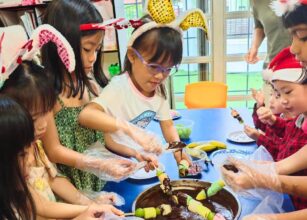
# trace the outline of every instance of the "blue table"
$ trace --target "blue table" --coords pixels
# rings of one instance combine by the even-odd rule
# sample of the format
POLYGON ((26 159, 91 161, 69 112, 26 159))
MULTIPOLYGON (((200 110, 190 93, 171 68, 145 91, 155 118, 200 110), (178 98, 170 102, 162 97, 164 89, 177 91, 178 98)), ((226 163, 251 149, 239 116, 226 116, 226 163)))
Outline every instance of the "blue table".
MULTIPOLYGON (((239 124, 237 120, 232 118, 230 114, 230 109, 203 109, 199 110, 181 110, 182 119, 189 119, 195 122, 194 127, 189 142, 207 140, 218 140, 227 143, 227 149, 240 149, 248 151, 254 151, 257 147, 255 143, 247 144, 237 144, 227 141, 227 134, 233 131, 243 130, 243 126, 239 124)), ((152 186, 158 184, 158 178, 152 178, 154 179, 140 180, 134 180, 128 179, 119 183, 110 182, 106 184, 104 191, 113 191, 124 197, 126 202, 124 206, 120 207, 124 212, 131 212, 133 202, 140 193, 152 186)), ((169 176, 171 180, 178 180, 179 178, 176 162, 171 154, 167 153, 162 155, 158 160, 166 166, 166 172, 169 176)), ((252 210, 256 207, 257 203, 241 198, 240 199, 242 206, 241 218, 242 217, 252 212, 252 210)), ((208 170, 203 172, 201 178, 202 180, 212 182, 218 179, 218 176, 213 166, 209 165, 208 170)), ((253 125, 251 114, 251 112, 246 109, 237 109, 247 125, 253 125)), ((286 211, 293 211, 293 205, 287 194, 285 198, 283 206, 286 211)), ((151 122, 148 129, 153 131, 160 135, 161 131, 158 122, 151 122)))

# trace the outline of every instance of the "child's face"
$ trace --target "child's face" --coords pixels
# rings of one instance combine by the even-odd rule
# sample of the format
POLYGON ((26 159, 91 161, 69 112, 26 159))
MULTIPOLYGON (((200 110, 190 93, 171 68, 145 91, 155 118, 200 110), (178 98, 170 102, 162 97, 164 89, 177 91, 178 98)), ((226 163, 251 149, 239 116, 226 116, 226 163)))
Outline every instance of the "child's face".
POLYGON ((97 58, 97 54, 101 51, 103 42, 104 32, 102 31, 100 31, 95 34, 87 36, 82 37, 81 40, 81 56, 84 70, 87 74, 92 72, 93 71, 94 63, 95 63, 97 58))
POLYGON ((277 80, 273 82, 274 86, 274 87, 280 95, 281 103, 285 109, 287 111, 294 115, 298 115, 303 113, 307 113, 307 95, 306 97, 307 91, 307 85, 303 85, 285 81, 277 80))
POLYGON ((156 90, 163 82, 169 75, 169 73, 173 71, 174 66, 167 61, 163 60, 162 58, 155 63, 150 63, 146 61, 152 57, 151 53, 139 52, 130 48, 129 49, 128 57, 132 65, 132 77, 133 81, 137 84, 136 86, 143 95, 148 96, 152 96, 156 90))
POLYGON ((290 28, 289 29, 290 32, 292 37, 292 43, 290 49, 293 54, 295 54, 297 60, 299 60, 303 66, 307 67, 307 24, 299 24, 301 25, 297 25, 290 28))
POLYGON ((272 93, 269 100, 269 107, 273 114, 280 114, 285 112, 286 111, 283 105, 282 105, 280 96, 276 91, 272 91, 272 93))
POLYGON ((19 165, 21 169, 21 171, 26 181, 29 177, 29 168, 35 166, 34 151, 34 149, 32 145, 31 146, 25 147, 23 151, 18 154, 18 159, 19 165))
POLYGON ((35 140, 42 138, 46 131, 47 127, 47 122, 48 114, 50 114, 51 113, 46 113, 44 114, 32 114, 31 113, 34 124, 35 134, 35 140))

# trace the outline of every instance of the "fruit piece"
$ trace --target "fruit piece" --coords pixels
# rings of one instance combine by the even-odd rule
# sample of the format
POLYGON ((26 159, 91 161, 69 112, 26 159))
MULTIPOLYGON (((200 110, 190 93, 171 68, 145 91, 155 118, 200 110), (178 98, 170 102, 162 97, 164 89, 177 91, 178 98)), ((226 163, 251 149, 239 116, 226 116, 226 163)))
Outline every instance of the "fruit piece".
POLYGON ((205 200, 207 196, 205 190, 204 189, 202 190, 197 194, 196 199, 196 200, 201 201, 201 200, 205 200))
POLYGON ((216 149, 216 146, 213 145, 209 143, 205 143, 207 144, 203 144, 196 147, 194 149, 202 150, 208 152, 206 151, 211 151, 216 149))
POLYGON ((187 148, 193 148, 201 144, 198 143, 200 142, 193 142, 189 144, 188 143, 187 148))
POLYGON ((136 208, 135 215, 137 217, 144 217, 144 209, 142 208, 138 208, 137 210, 136 208))
POLYGON ((211 144, 215 146, 219 149, 226 149, 226 147, 227 147, 225 143, 219 141, 213 140, 209 142, 211 144))
POLYGON ((161 204, 159 207, 160 211, 162 212, 162 216, 166 216, 170 214, 171 214, 172 210, 171 206, 168 204, 161 204))
POLYGON ((203 151, 191 148, 186 148, 186 152, 193 157, 198 158, 202 158, 203 151))
POLYGON ((209 197, 213 196, 219 192, 221 190, 222 190, 225 185, 225 182, 221 180, 219 180, 215 182, 211 184, 212 185, 208 188, 207 192, 207 196, 209 197))
POLYGON ((150 207, 148 208, 144 208, 144 218, 147 219, 152 218, 156 218, 157 214, 156 213, 156 209, 154 207, 150 207))

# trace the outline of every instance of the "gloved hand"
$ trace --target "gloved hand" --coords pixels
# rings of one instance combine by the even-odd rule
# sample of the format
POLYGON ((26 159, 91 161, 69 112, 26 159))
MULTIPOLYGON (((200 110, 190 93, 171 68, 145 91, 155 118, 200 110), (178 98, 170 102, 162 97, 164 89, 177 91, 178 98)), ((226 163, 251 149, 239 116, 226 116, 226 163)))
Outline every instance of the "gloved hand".
POLYGON ((118 209, 117 209, 111 205, 103 205, 91 204, 88 209, 84 212, 72 220, 95 220, 100 219, 104 220, 105 219, 110 219, 105 217, 106 216, 112 214, 113 216, 117 216, 119 220, 120 219, 123 218, 124 214, 125 213, 118 209))
POLYGON ((244 162, 234 158, 229 157, 227 164, 230 164, 236 167, 239 171, 238 173, 234 173, 234 172, 226 169, 222 166, 221 168, 222 176, 226 184, 232 188, 235 192, 239 192, 247 190, 247 189, 256 188, 272 189, 272 190, 280 192, 281 188, 279 179, 275 169, 275 164, 271 162, 264 162, 264 163, 256 161, 252 161, 248 160, 244 162))
POLYGON ((151 132, 144 129, 140 128, 133 124, 127 121, 117 118, 116 121, 116 125, 118 129, 118 131, 113 133, 111 133, 112 138, 115 142, 125 144, 123 145, 129 146, 129 143, 134 146, 137 144, 145 150, 143 151, 154 153, 158 155, 162 153, 162 142, 158 136, 151 132), (127 134, 129 137, 125 137, 127 134), (129 140, 130 136, 131 140, 129 140))
POLYGON ((260 107, 257 111, 257 114, 260 121, 265 124, 272 125, 275 123, 276 119, 276 117, 269 108, 264 107, 260 107))
POLYGON ((141 153, 137 153, 135 157, 138 161, 142 162, 143 161, 147 162, 147 163, 144 168, 147 173, 149 170, 153 170, 157 167, 159 166, 158 163, 158 161, 155 155, 151 154, 141 153))
POLYGON ((126 178, 132 173, 133 173, 136 166, 136 163, 130 160, 119 157, 107 158, 99 158, 91 156, 84 156, 81 160, 77 162, 76 167, 77 168, 91 173, 104 180, 109 181, 118 181, 122 180, 126 178))
POLYGON ((259 137, 261 134, 258 130, 247 125, 244 125, 244 131, 246 134, 248 136, 254 140, 257 141, 259 137))
POLYGON ((98 192, 86 190, 81 192, 83 193, 82 194, 88 198, 91 202, 91 203, 104 204, 108 204, 117 206, 121 206, 125 204, 125 202, 124 198, 117 194, 118 193, 102 191, 98 192))
POLYGON ((252 88, 251 90, 252 94, 252 96, 256 102, 257 108, 259 108, 263 106, 264 106, 265 99, 264 96, 263 92, 261 90, 257 90, 252 88))

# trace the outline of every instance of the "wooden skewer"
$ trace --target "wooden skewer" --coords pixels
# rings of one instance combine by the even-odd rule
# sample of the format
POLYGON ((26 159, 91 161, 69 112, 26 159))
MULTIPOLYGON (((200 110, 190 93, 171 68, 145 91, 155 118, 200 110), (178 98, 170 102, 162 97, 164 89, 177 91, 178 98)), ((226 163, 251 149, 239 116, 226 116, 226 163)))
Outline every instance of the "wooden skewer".
POLYGON ((135 213, 131 212, 132 213, 124 213, 124 216, 135 216, 135 213))

